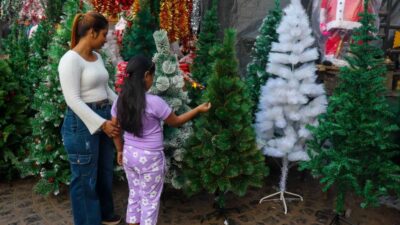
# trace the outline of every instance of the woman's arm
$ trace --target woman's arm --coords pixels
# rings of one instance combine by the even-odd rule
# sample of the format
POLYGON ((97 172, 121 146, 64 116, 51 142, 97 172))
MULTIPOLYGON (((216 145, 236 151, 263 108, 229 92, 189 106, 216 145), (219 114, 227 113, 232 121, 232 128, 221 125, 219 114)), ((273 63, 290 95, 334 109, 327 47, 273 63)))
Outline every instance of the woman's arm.
POLYGON ((182 125, 195 117, 197 114, 207 112, 211 107, 211 103, 204 103, 185 113, 178 116, 173 112, 164 120, 167 124, 174 127, 178 127, 182 125))

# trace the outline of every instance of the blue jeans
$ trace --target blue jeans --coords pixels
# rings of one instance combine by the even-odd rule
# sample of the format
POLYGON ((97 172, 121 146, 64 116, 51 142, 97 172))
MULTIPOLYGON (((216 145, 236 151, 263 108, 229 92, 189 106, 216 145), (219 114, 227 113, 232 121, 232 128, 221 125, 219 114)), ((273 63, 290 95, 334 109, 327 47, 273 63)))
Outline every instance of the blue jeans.
MULTIPOLYGON (((112 194, 114 148, 112 140, 103 132, 99 132, 92 135, 82 121, 72 110, 68 108, 65 115, 63 126, 61 131, 65 148, 67 152, 71 170, 70 195, 71 199, 73 216, 75 225, 100 225, 102 220, 111 219, 114 215, 114 208, 112 194)), ((108 105, 103 107, 90 106, 94 112, 106 119, 111 119, 110 111, 112 106, 108 105)))

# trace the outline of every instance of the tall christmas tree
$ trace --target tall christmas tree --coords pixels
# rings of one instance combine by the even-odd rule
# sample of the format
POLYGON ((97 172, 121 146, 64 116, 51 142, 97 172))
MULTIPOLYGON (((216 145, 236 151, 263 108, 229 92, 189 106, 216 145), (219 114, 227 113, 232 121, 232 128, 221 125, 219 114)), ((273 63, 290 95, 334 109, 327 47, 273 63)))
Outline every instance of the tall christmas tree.
MULTIPOLYGON (((216 60, 210 53, 211 48, 215 45, 220 41, 217 35, 220 29, 218 21, 217 12, 217 0, 213 0, 213 4, 211 9, 207 11, 202 22, 201 29, 198 40, 196 46, 196 57, 193 62, 191 70, 193 79, 204 86, 210 76, 210 72, 212 69, 212 63, 216 60)), ((189 93, 191 100, 192 107, 201 103, 201 98, 203 94, 198 88, 192 87, 188 87, 189 93)))
POLYGON ((246 85, 249 87, 250 92, 252 101, 254 102, 254 106, 252 110, 254 116, 257 110, 257 106, 260 94, 260 89, 265 83, 270 75, 270 74, 266 72, 266 67, 268 60, 270 49, 271 51, 272 42, 278 42, 278 35, 276 31, 278 25, 281 20, 282 16, 282 10, 280 4, 280 0, 275 0, 275 5, 274 9, 270 10, 267 16, 263 21, 259 29, 259 34, 256 39, 254 46, 251 53, 252 61, 248 64, 247 69, 246 85))
POLYGON ((60 184, 69 184, 69 167, 66 154, 64 150, 60 133, 60 128, 66 107, 58 78, 58 64, 61 57, 69 48, 68 44, 70 39, 72 23, 76 13, 80 12, 80 0, 67 0, 64 4, 64 10, 65 14, 62 18, 62 21, 53 38, 48 51, 49 63, 43 71, 41 82, 36 90, 32 107, 37 112, 31 123, 33 130, 32 136, 34 140, 30 147, 30 153, 28 158, 24 162, 22 170, 24 175, 35 175, 41 178, 35 187, 35 191, 42 194, 47 194, 51 192, 55 194, 59 193, 60 184))
POLYGON ((360 14, 362 26, 354 30, 353 37, 354 41, 350 46, 351 55, 345 59, 349 62, 349 66, 340 69, 340 82, 330 99, 327 111, 319 120, 320 126, 311 128, 314 138, 308 145, 309 154, 312 160, 303 164, 303 168, 311 170, 313 175, 317 176, 325 186, 323 190, 327 190, 335 186, 337 191, 336 202, 336 212, 341 215, 345 209, 345 200, 348 193, 355 193, 363 198, 362 206, 375 205, 379 197, 386 194, 390 190, 396 190, 400 195, 400 166, 395 164, 391 159, 396 153, 390 137, 393 131, 397 129, 397 125, 391 124, 393 114, 389 112, 389 107, 385 98, 384 76, 386 71, 382 50, 371 42, 378 40, 375 18, 372 14, 368 13, 367 5, 368 1, 364 1, 364 12, 360 14))
POLYGON ((254 132, 251 125, 251 102, 247 88, 238 73, 238 64, 235 51, 235 31, 229 28, 225 33, 224 43, 213 51, 213 56, 216 60, 208 84, 206 96, 212 104, 210 111, 195 121, 194 133, 188 141, 188 150, 184 156, 183 179, 185 192, 191 195, 204 190, 215 194, 218 210, 223 213, 225 206, 225 196, 227 192, 232 192, 240 196, 244 195, 250 186, 261 187, 264 176, 268 175, 268 170, 265 165, 263 156, 256 146, 254 132))
MULTIPOLYGON (((188 95, 186 91, 183 91, 184 83, 183 77, 178 68, 178 60, 176 55, 171 53, 167 32, 163 30, 154 32, 154 39, 157 49, 157 53, 154 55, 153 60, 156 66, 154 82, 150 92, 161 97, 172 107, 173 111, 179 115, 191 110, 188 104, 188 95)), ((166 182, 171 182, 173 186, 178 189, 181 188, 181 184, 175 180, 180 173, 182 160, 183 155, 185 151, 184 144, 192 133, 192 125, 190 121, 178 128, 168 126, 164 126, 164 149, 167 159, 167 165, 169 169, 166 182)))
POLYGON ((30 96, 33 94, 31 91, 32 76, 27 76, 28 72, 28 63, 30 48, 28 37, 26 33, 26 27, 17 23, 11 24, 11 33, 9 34, 4 42, 4 45, 0 45, 2 54, 9 55, 9 65, 12 71, 13 76, 20 78, 20 88, 22 89, 25 96, 30 96))
POLYGON ((311 138, 310 131, 305 127, 310 124, 317 125, 317 116, 325 111, 327 102, 323 85, 316 83, 316 72, 315 60, 318 59, 318 51, 313 45, 315 40, 311 35, 312 33, 306 12, 302 6, 300 0, 291 0, 291 4, 284 9, 285 14, 277 29, 279 35, 278 42, 273 42, 269 56, 269 60, 266 71, 272 75, 261 89, 261 92, 256 119, 255 127, 257 135, 257 141, 262 150, 265 155, 275 157, 282 158, 282 173, 279 192, 272 194, 261 199, 260 202, 274 196, 278 195, 284 206, 284 212, 287 213, 287 207, 285 198, 285 194, 298 197, 302 200, 302 196, 286 191, 286 184, 289 167, 289 161, 304 161, 309 159, 305 149, 305 144, 307 140, 311 138))
POLYGON ((21 78, 12 73, 11 69, 6 61, 0 59, 0 137, 0 180, 10 179, 16 177, 18 173, 16 165, 18 163, 18 159, 25 158, 26 154, 25 150, 21 144, 21 140, 23 140, 25 136, 29 134, 28 118, 26 114, 28 106, 28 99, 22 91, 23 89, 20 85, 20 80, 21 78))
POLYGON ((27 79, 29 79, 31 84, 29 88, 30 88, 32 94, 28 96, 33 100, 34 92, 39 84, 40 79, 43 79, 43 74, 45 74, 45 67, 48 63, 48 51, 49 45, 55 32, 54 27, 52 21, 45 19, 38 26, 38 28, 30 40, 30 47, 31 51, 29 53, 29 58, 27 59, 28 63, 28 67, 29 71, 26 75, 27 79))
POLYGON ((148 2, 142 0, 140 6, 141 7, 135 18, 131 27, 127 29, 124 35, 122 44, 121 55, 125 61, 129 61, 130 58, 136 55, 140 54, 151 58, 156 51, 156 49, 152 35, 155 30, 157 29, 157 25, 150 11, 150 7, 148 2))

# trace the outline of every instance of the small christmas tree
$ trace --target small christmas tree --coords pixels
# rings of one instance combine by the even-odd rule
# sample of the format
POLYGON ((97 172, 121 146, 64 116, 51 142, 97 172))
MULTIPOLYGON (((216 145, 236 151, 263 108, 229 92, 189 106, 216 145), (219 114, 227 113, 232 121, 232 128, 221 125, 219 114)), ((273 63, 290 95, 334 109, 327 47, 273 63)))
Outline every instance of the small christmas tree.
POLYGON ((40 180, 35 187, 35 191, 41 194, 48 194, 52 192, 57 195, 61 184, 69 184, 69 175, 70 171, 67 157, 61 140, 60 129, 66 107, 59 83, 58 74, 58 64, 60 59, 69 48, 68 44, 70 40, 72 23, 75 15, 80 11, 80 0, 67 0, 64 4, 64 10, 65 14, 62 18, 62 22, 50 44, 50 49, 48 50, 49 64, 44 67, 41 82, 36 90, 32 107, 37 112, 31 123, 33 130, 32 136, 33 140, 30 146, 30 154, 22 166, 23 175, 31 175, 40 176, 40 180))
POLYGON ((235 44, 235 31, 229 28, 225 33, 223 45, 213 50, 213 58, 216 59, 208 84, 206 96, 212 104, 210 111, 195 121, 194 133, 188 141, 188 150, 184 156, 183 179, 185 192, 191 195, 203 190, 216 194, 217 212, 224 213, 225 205, 225 196, 227 192, 232 192, 240 196, 244 195, 250 186, 261 187, 264 176, 268 175, 268 170, 265 165, 263 156, 256 146, 254 132, 251 125, 251 103, 248 90, 238 73, 238 64, 234 48, 235 44))
MULTIPOLYGON (((193 62, 191 70, 192 78, 199 83, 206 86, 206 83, 211 74, 210 72, 212 69, 212 63, 216 59, 209 53, 212 47, 219 42, 217 35, 220 29, 218 21, 217 12, 217 1, 215 0, 214 1, 211 9, 207 11, 202 22, 201 31, 199 35, 199 38, 196 44, 196 56, 193 62)), ((191 100, 192 107, 201 103, 201 98, 203 94, 198 88, 190 86, 188 88, 189 92, 189 96, 191 100)))
POLYGON ((259 146, 265 155, 275 157, 282 158, 282 173, 279 192, 262 198, 260 202, 274 196, 279 195, 279 200, 283 201, 285 215, 287 212, 287 207, 284 194, 286 194, 298 197, 302 200, 301 196, 286 191, 286 184, 289 167, 289 161, 304 161, 309 159, 305 149, 306 140, 310 139, 310 133, 306 127, 308 124, 317 125, 317 116, 325 111, 327 102, 323 85, 316 83, 316 72, 315 60, 318 59, 318 50, 313 45, 315 40, 311 35, 312 31, 310 27, 307 15, 299 0, 292 0, 290 5, 284 9, 285 14, 277 29, 279 35, 278 42, 272 43, 271 51, 269 54, 269 62, 267 66, 267 72, 272 75, 261 89, 261 93, 258 108, 255 127, 259 146))
POLYGON ((252 50, 252 61, 248 64, 247 69, 246 85, 249 87, 250 92, 252 101, 254 102, 254 106, 252 110, 254 116, 257 110, 257 106, 260 94, 260 89, 265 83, 270 75, 266 71, 266 67, 268 60, 269 53, 271 49, 272 42, 278 42, 278 35, 276 31, 278 25, 281 20, 282 16, 282 10, 280 4, 280 0, 275 0, 275 6, 273 10, 270 10, 267 16, 263 21, 261 26, 259 29, 260 34, 257 37, 252 50))
POLYGON ((20 85, 20 78, 14 74, 6 61, 0 59, 0 129, 0 180, 9 180, 17 176, 18 172, 16 166, 18 160, 26 157, 26 153, 24 148, 21 144, 21 140, 23 140, 25 136, 29 134, 30 128, 29 130, 28 119, 26 113, 28 106, 28 99, 24 94, 20 85))
POLYGON ((148 57, 152 57, 156 50, 152 34, 157 29, 157 25, 155 24, 155 20, 151 14, 149 4, 144 1, 141 1, 141 7, 136 17, 135 18, 131 27, 127 29, 124 35, 122 44, 121 55, 125 61, 129 61, 130 58, 136 55, 143 55, 148 57))
POLYGON ((376 205, 380 196, 386 195, 389 190, 394 190, 400 193, 400 166, 395 164, 391 159, 396 154, 390 135, 397 129, 396 125, 390 123, 393 114, 389 112, 389 107, 385 98, 384 76, 386 71, 382 50, 371 43, 378 39, 374 16, 368 12, 368 1, 364 1, 364 12, 360 14, 362 26, 354 30, 353 38, 355 42, 350 45, 350 56, 346 58, 350 65, 340 69, 340 82, 330 99, 327 111, 319 120, 320 126, 311 128, 314 138, 308 145, 309 154, 311 158, 310 162, 305 162, 301 167, 311 170, 313 175, 317 176, 324 185, 323 191, 330 189, 335 185, 337 190, 336 205, 336 212, 340 214, 344 213, 346 195, 352 192, 362 197, 363 201, 361 206, 376 205))
MULTIPOLYGON (((156 66, 154 83, 150 91, 153 94, 158 95, 164 99, 171 107, 176 114, 182 114, 190 110, 188 103, 188 95, 186 91, 183 91, 184 83, 183 77, 178 68, 178 63, 177 56, 171 53, 167 32, 163 30, 159 30, 153 34, 157 49, 157 53, 154 55, 153 60, 156 66)), ((180 173, 183 154, 186 150, 183 146, 192 132, 192 125, 190 121, 178 128, 168 126, 164 126, 164 149, 167 159, 167 166, 169 169, 167 176, 166 182, 171 182, 173 187, 180 189, 181 185, 176 179, 180 173)))

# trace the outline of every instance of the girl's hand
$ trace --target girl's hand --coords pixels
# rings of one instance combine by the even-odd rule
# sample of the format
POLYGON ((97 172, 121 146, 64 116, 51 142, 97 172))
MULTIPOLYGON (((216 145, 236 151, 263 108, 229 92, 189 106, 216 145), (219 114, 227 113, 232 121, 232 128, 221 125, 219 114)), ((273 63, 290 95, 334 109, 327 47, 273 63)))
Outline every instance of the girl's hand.
POLYGON ((102 130, 111 138, 118 136, 120 131, 119 126, 115 123, 109 120, 105 121, 101 127, 102 130))
POLYGON ((208 111, 209 111, 209 110, 211 107, 211 103, 209 102, 205 103, 204 103, 198 106, 197 107, 197 108, 200 113, 204 113, 208 111))
POLYGON ((123 152, 122 151, 118 151, 117 154, 117 161, 118 165, 122 166, 123 164, 123 152))

